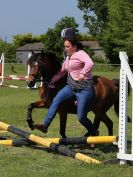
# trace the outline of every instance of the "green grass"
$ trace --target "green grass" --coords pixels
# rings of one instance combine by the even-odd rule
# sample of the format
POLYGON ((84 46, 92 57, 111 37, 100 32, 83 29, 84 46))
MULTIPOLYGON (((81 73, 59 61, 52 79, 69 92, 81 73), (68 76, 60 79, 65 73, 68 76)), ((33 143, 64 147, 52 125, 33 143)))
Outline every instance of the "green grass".
MULTIPOLYGON (((0 177, 42 177, 40 176, 49 177, 82 177, 119 177, 133 177, 133 169, 131 165, 125 165, 121 166, 118 164, 103 165, 88 164, 69 157, 64 156, 53 152, 47 148, 40 146, 34 146, 28 147, 24 146, 22 147, 17 147, 0 145, 0 177)), ((0 88, 0 120, 10 125, 13 125, 17 127, 43 137, 60 137, 59 132, 59 121, 58 114, 52 123, 47 134, 44 134, 36 130, 32 132, 27 125, 26 119, 27 111, 28 104, 35 101, 39 100, 38 90, 21 89, 5 88, 0 88)), ((84 153, 99 160, 103 161, 117 157, 118 147, 110 144, 105 145, 97 145, 94 149, 89 146, 70 146, 73 150, 84 153)), ((76 115, 69 114, 66 132, 69 137, 81 136, 87 131, 81 126, 77 120, 76 115)), ((102 75, 111 78, 119 78, 119 71, 105 70, 98 70, 94 72, 97 75, 102 75)), ((47 113, 47 109, 34 109, 33 112, 33 119, 37 122, 41 122, 43 118, 47 113)), ((118 136, 118 119, 115 114, 112 107, 108 112, 109 117, 113 120, 114 126, 114 134, 118 136)), ((107 135, 107 129, 102 122, 100 125, 100 135, 107 135)), ((6 133, 4 134, 0 134, 0 136, 5 136, 9 139, 19 139, 19 137, 10 133, 6 133)), ((93 121, 94 114, 88 112, 88 117, 93 121)), ((128 129, 131 133, 131 126, 132 125, 128 124, 128 129)), ((129 112, 131 112, 131 105, 129 102, 129 112)), ((25 82, 23 86, 26 86, 25 82)))

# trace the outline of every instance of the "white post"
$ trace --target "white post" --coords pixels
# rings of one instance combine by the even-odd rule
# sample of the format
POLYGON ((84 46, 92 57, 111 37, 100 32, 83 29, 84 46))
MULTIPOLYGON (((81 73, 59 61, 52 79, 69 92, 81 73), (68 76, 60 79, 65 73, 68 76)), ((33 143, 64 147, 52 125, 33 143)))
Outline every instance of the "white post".
POLYGON ((132 148, 131 151, 132 157, 133 155, 133 89, 132 91, 132 130, 131 134, 132 132, 131 137, 132 138, 131 141, 132 141, 131 144, 132 148))
POLYGON ((0 85, 2 85, 4 81, 4 68, 5 62, 4 53, 2 53, 1 57, 0 62, 2 65, 2 70, 1 77, 1 81, 0 85))
MULTIPOLYGON (((122 154, 126 154, 127 152, 127 90, 128 92, 127 77, 125 71, 124 65, 123 61, 121 57, 122 53, 120 53, 121 64, 120 75, 120 97, 119 104, 120 102, 119 107, 119 144, 118 142, 119 148, 119 153, 122 154)), ((120 164, 125 164, 126 162, 126 161, 121 159, 120 162, 120 164)))
MULTIPOLYGON (((133 156, 132 154, 133 152, 131 154, 127 154, 127 133, 128 135, 127 128, 127 112, 128 106, 127 108, 128 102, 128 80, 133 90, 133 75, 130 68, 128 64, 128 57, 126 53, 127 52, 120 52, 119 55, 121 61, 120 78, 120 91, 119 108, 119 142, 118 140, 119 151, 117 155, 117 158, 120 159, 120 164, 125 164, 127 160, 133 161, 133 156)), ((133 140, 133 133, 132 134, 132 142, 133 140)), ((133 151, 133 148, 132 146, 131 151, 133 151)), ((131 124, 133 125, 133 123, 131 124)), ((131 127, 133 128, 133 126, 131 127)), ((133 132, 133 130, 131 131, 133 132)))

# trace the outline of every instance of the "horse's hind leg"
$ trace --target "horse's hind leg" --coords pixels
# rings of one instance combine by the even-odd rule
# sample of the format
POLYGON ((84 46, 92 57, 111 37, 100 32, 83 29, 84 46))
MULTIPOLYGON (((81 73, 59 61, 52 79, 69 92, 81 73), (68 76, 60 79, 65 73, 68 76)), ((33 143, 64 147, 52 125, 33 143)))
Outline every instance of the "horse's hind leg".
POLYGON ((108 114, 104 114, 101 119, 102 122, 107 126, 108 130, 108 135, 111 135, 109 136, 113 135, 113 123, 111 119, 110 121, 110 118, 106 115, 108 114))
POLYGON ((66 134, 65 133, 66 129, 67 117, 67 113, 63 112, 62 110, 60 113, 59 111, 60 123, 60 135, 64 138, 66 138, 66 134))
POLYGON ((100 123, 99 116, 95 115, 94 122, 93 120, 93 125, 96 130, 100 129, 99 128, 100 123))
POLYGON ((104 113, 98 112, 94 114, 96 115, 95 116, 94 120, 93 125, 95 128, 95 129, 99 129, 100 121, 102 121, 106 126, 108 130, 108 134, 111 135, 113 135, 113 123, 107 115, 106 113, 102 114, 104 113))

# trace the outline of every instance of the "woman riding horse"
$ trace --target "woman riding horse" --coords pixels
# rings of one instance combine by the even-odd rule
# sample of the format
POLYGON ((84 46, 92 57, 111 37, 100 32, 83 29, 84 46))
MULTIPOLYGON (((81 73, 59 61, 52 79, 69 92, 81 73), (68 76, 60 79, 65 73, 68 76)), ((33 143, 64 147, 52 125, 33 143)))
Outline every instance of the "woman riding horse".
POLYGON ((66 59, 62 65, 61 69, 55 74, 51 80, 53 83, 58 81, 60 79, 67 73, 67 84, 64 88, 60 90, 53 100, 52 104, 49 108, 48 113, 44 119, 43 123, 39 124, 34 124, 34 127, 44 133, 47 133, 49 127, 57 112, 58 108, 63 102, 72 98, 75 97, 77 101, 77 116, 79 121, 87 130, 87 132, 85 136, 93 136, 97 134, 97 132, 92 123, 87 117, 88 110, 95 99, 95 94, 93 81, 92 70, 94 64, 92 60, 89 56, 83 49, 83 47, 81 43, 77 41, 77 39, 73 38, 75 39, 65 39, 64 42, 64 47, 67 54, 67 55, 66 59))
MULTIPOLYGON (((55 96, 61 88, 62 89, 66 84, 66 76, 56 82, 55 83, 55 87, 53 88, 52 89, 49 83, 53 76, 59 71, 61 67, 61 63, 60 62, 57 58, 55 54, 56 53, 46 51, 46 52, 37 53, 32 55, 29 60, 28 63, 29 64, 31 68, 31 72, 27 80, 27 83, 29 87, 33 87, 36 82, 41 78, 43 83, 42 87, 40 90, 40 95, 41 99, 39 102, 31 103, 28 107, 28 113, 27 118, 28 124, 31 129, 34 129, 34 123, 32 119, 32 109, 35 108, 49 108, 55 96)), ((114 106, 115 111, 118 115, 119 113, 119 90, 118 86, 114 85, 116 80, 110 80, 104 77, 100 76, 94 76, 93 79, 95 90, 96 96, 95 100, 91 106, 88 110, 88 112, 91 111, 95 114, 93 125, 97 130, 99 127, 100 121, 104 122, 108 129, 109 136, 113 134, 113 123, 110 119, 106 113, 113 104, 114 106)), ((60 133, 62 137, 66 137, 65 131, 67 118, 67 114, 70 113, 76 114, 77 112, 77 106, 75 105, 74 98, 71 99, 66 101, 62 104, 59 106, 58 111, 60 119, 60 133)))

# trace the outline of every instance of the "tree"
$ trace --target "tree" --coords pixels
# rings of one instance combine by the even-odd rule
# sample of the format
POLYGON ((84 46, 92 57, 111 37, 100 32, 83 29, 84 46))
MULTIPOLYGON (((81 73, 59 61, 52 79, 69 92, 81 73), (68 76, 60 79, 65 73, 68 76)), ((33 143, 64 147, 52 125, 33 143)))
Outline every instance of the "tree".
POLYGON ((106 52, 108 57, 110 58, 112 63, 118 63, 120 62, 119 57, 119 51, 126 51, 130 59, 131 58, 133 57, 133 14, 133 2, 132 4, 130 0, 116 0, 118 1, 112 0, 110 1, 108 0, 108 17, 109 15, 108 23, 105 29, 103 29, 103 34, 101 38, 102 43, 106 52))
POLYGON ((88 27, 88 32, 93 35, 97 38, 104 49, 107 56, 110 59, 111 63, 119 63, 119 50, 123 50, 127 52, 129 57, 133 58, 133 49, 132 51, 133 45, 133 4, 132 0, 98 0, 100 1, 94 0, 77 0, 79 9, 83 11, 84 14, 85 26, 88 27))
POLYGON ((78 5, 77 5, 80 10, 83 11, 83 17, 85 24, 84 22, 84 26, 88 28, 88 32, 94 36, 97 36, 101 34, 102 30, 102 29, 106 24, 106 23, 108 20, 108 13, 107 0, 77 0, 78 1, 78 5))
POLYGON ((5 56, 5 62, 16 62, 15 55, 15 48, 11 43, 7 43, 7 42, 2 40, 1 38, 0 41, 0 57, 3 52, 5 56))
POLYGON ((29 43, 33 43, 37 42, 44 41, 45 35, 33 36, 32 33, 28 33, 26 34, 20 34, 13 36, 13 45, 17 47, 19 47, 29 43))

